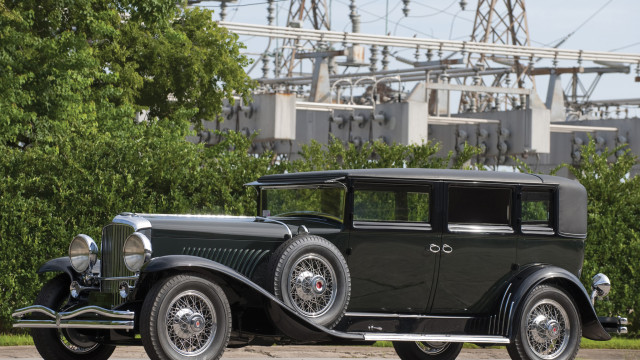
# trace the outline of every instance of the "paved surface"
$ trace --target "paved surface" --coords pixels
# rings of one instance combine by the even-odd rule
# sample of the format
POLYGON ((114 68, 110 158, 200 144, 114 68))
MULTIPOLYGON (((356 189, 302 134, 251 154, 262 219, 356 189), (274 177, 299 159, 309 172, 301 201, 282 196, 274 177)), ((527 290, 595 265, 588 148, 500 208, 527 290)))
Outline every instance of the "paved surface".
MULTIPOLYGON (((320 359, 324 360, 333 359, 355 358, 362 359, 399 359, 392 348, 382 348, 363 346, 280 346, 264 347, 251 346, 239 349, 227 349, 222 359, 269 359, 273 358, 307 360, 320 359)), ((576 358, 584 360, 609 360, 618 359, 627 360, 640 359, 640 350, 581 350, 576 358)), ((491 359, 495 360, 510 359, 505 349, 464 349, 458 358, 462 360, 483 359, 491 359)), ((41 359, 33 346, 13 346, 11 347, 0 347, 0 360, 15 359, 41 359)), ((111 359, 148 359, 142 347, 118 347, 111 359)))

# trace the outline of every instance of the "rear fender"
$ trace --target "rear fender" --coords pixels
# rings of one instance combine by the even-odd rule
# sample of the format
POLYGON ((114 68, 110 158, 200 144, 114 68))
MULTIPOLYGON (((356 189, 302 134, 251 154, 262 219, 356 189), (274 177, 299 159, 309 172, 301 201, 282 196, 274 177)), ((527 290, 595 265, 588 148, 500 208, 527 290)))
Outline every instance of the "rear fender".
POLYGON ((503 318, 508 322, 506 325, 507 331, 506 335, 513 341, 515 335, 514 326, 520 322, 520 312, 524 301, 529 293, 538 285, 546 284, 555 286, 565 291, 573 300, 581 317, 583 337, 593 340, 605 341, 611 339, 611 337, 602 326, 594 309, 591 303, 589 295, 578 278, 567 270, 555 266, 535 265, 524 269, 511 279, 511 284, 505 293, 503 298, 508 299, 501 308, 502 313, 509 314, 503 318))
MULTIPOLYGON (((232 287, 239 297, 250 295, 260 297, 274 325, 287 336, 296 340, 314 342, 321 341, 364 340, 364 336, 357 334, 348 334, 325 328, 310 321, 288 307, 273 295, 243 275, 224 265, 204 258, 186 255, 171 255, 154 258, 142 268, 136 289, 149 289, 156 278, 155 274, 168 271, 177 272, 195 272, 221 279, 232 287)), ((141 300, 145 293, 132 293, 135 299, 141 300)))

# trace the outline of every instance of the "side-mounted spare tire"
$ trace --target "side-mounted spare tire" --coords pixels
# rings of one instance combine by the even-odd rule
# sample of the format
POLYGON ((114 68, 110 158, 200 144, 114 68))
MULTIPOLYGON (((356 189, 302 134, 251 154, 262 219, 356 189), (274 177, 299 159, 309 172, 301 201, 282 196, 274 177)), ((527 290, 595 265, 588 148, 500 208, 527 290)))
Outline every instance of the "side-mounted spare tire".
POLYGON ((268 268, 269 279, 267 285, 270 291, 287 305, 316 324, 331 328, 335 326, 345 314, 350 298, 351 285, 349 270, 345 259, 337 247, 327 240, 318 236, 306 234, 289 239, 278 247, 271 257, 268 268))

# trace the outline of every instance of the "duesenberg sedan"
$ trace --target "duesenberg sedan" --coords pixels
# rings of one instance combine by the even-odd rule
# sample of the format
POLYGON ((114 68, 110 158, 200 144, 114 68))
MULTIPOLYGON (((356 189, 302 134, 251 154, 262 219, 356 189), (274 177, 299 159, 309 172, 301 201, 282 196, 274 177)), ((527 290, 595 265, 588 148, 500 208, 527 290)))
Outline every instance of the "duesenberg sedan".
POLYGON ((82 233, 70 241, 69 256, 46 262, 38 271, 61 273, 44 285, 34 305, 14 311, 15 327, 30 328, 36 347, 44 359, 73 360, 108 359, 117 345, 143 345, 151 359, 219 359, 227 347, 281 344, 364 344, 383 340, 392 342, 401 359, 455 359, 464 343, 505 344, 512 359, 574 359, 582 337, 607 341, 612 333, 626 333, 626 318, 597 316, 592 302, 607 295, 611 287, 606 275, 596 274, 589 294, 580 282, 587 226, 587 195, 580 183, 560 177, 501 172, 416 169, 379 169, 330 171, 269 175, 247 185, 257 189, 257 217, 121 213, 103 228, 100 251, 95 241, 82 233))

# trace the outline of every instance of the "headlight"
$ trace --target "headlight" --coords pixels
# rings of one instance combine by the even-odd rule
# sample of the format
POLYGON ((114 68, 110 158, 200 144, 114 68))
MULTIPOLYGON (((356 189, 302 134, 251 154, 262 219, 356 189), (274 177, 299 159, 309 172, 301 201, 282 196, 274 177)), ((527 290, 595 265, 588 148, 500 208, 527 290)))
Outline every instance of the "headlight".
POLYGON ((69 256, 71 265, 75 271, 82 273, 93 267, 97 261, 98 253, 98 248, 93 239, 88 236, 83 234, 78 234, 72 241, 69 247, 69 256))
POLYGON ((146 262, 150 260, 152 252, 151 243, 149 239, 143 234, 138 232, 134 232, 125 241, 123 250, 125 266, 131 271, 135 272, 139 271, 146 262))

